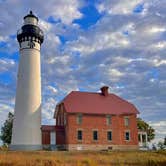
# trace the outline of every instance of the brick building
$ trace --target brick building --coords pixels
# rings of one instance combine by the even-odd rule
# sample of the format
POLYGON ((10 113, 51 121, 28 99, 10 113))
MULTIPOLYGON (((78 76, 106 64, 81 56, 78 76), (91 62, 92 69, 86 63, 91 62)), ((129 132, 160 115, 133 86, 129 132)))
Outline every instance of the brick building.
POLYGON ((136 117, 139 112, 134 105, 119 97, 114 94, 108 92, 108 87, 101 87, 101 92, 99 93, 73 91, 64 98, 56 107, 54 117, 56 120, 56 126, 42 126, 42 143, 47 146, 51 144, 55 144, 59 147, 64 148, 68 150, 89 150, 120 149, 138 149, 138 139, 137 122, 136 117))

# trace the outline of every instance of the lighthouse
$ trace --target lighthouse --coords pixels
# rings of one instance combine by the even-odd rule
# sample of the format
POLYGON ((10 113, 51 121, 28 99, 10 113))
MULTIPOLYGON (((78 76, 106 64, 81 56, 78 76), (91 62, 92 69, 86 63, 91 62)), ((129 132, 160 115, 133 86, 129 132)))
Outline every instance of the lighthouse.
POLYGON ((12 140, 10 148, 13 150, 38 150, 42 148, 41 141, 41 74, 40 51, 40 47, 43 42, 44 38, 43 31, 39 28, 38 23, 38 18, 30 10, 30 13, 24 17, 24 23, 20 30, 18 30, 17 37, 19 44, 19 48, 20 56, 18 72, 17 79, 17 84, 16 97, 15 106, 14 119, 12 133, 12 140))

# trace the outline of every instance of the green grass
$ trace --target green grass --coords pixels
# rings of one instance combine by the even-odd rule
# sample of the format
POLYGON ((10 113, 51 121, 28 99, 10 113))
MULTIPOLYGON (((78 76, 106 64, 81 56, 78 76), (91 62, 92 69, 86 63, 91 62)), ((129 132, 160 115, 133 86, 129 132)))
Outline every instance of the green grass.
POLYGON ((72 152, 61 152, 63 151, 55 152, 42 151, 30 152, 24 152, 4 151, 0 151, 0 166, 99 166, 152 166, 166 166, 166 151, 145 152, 141 151, 120 151, 100 152, 96 152, 86 151, 82 152, 78 151, 72 152))

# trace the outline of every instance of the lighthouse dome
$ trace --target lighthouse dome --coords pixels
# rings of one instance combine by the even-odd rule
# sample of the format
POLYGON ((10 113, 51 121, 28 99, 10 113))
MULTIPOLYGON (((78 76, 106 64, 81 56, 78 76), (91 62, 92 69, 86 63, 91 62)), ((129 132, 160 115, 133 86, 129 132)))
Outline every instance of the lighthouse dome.
POLYGON ((37 25, 38 23, 38 17, 35 16, 31 10, 30 13, 24 17, 24 25, 28 24, 37 25))

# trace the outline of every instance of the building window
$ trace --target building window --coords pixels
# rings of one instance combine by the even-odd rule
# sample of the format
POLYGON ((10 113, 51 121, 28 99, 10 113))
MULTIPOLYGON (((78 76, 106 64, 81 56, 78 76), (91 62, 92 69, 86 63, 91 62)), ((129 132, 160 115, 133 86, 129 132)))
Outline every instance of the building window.
POLYGON ((77 133, 77 138, 78 140, 82 140, 82 130, 78 130, 77 133))
POLYGON ((106 115, 106 123, 107 125, 111 125, 111 115, 106 115))
POLYGON ((125 140, 129 141, 130 139, 130 133, 131 132, 127 131, 125 133, 125 140))
POLYGON ((124 117, 124 120, 125 126, 129 126, 129 117, 125 116, 127 117, 124 117))
POLYGON ((63 126, 64 125, 63 122, 63 114, 61 110, 60 119, 60 125, 63 126))
POLYGON ((108 131, 107 134, 107 140, 110 141, 112 140, 112 131, 108 131))
POLYGON ((66 125, 66 113, 64 113, 64 125, 66 125))
POLYGON ((78 114, 77 117, 77 124, 82 124, 82 114, 78 114))
POLYGON ((98 140, 98 131, 93 131, 93 140, 98 140))
POLYGON ((60 115, 58 115, 58 125, 60 125, 60 115))

